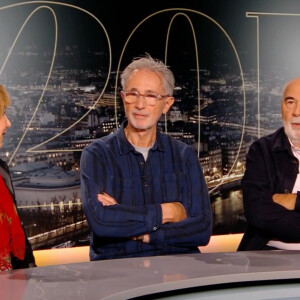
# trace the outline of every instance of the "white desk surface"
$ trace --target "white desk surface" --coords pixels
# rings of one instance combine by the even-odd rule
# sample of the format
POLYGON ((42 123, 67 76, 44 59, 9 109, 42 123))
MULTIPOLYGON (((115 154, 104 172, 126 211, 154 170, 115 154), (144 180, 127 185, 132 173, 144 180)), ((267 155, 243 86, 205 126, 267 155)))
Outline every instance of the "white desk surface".
POLYGON ((14 300, 41 299, 82 299, 86 300, 91 299, 122 300, 151 294, 198 287, 203 288, 218 284, 224 284, 234 282, 240 283, 264 280, 291 279, 300 278, 300 251, 256 251, 252 252, 239 252, 198 254, 163 256, 111 260, 41 267, 4 272, 0 272, 0 300, 10 299, 14 300))

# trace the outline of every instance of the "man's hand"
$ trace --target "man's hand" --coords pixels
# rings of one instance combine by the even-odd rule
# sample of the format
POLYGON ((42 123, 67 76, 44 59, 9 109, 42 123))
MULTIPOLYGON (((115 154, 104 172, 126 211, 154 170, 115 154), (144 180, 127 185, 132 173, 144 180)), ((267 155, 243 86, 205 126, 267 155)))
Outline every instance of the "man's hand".
POLYGON ((101 193, 103 194, 98 194, 97 197, 98 201, 102 203, 103 206, 107 206, 114 205, 118 204, 116 200, 107 194, 105 193, 101 193))
POLYGON ((273 202, 274 202, 284 207, 289 210, 294 210, 296 202, 296 199, 297 195, 295 194, 290 193, 286 194, 274 194, 272 197, 273 202))
POLYGON ((161 204, 162 210, 162 224, 169 223, 174 223, 182 221, 187 218, 187 216, 186 211, 183 205, 179 202, 171 202, 169 203, 165 203, 161 204))
POLYGON ((132 239, 136 241, 145 243, 149 243, 150 239, 150 238, 149 234, 145 234, 145 235, 138 236, 136 237, 132 237, 132 239))

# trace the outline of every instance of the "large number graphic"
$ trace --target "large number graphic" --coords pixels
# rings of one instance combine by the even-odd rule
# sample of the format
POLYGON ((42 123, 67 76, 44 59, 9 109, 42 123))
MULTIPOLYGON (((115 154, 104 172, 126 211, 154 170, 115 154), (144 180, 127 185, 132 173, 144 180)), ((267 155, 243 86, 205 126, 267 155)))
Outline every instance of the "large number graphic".
MULTIPOLYGON (((36 145, 32 145, 27 149, 27 153, 40 153, 78 151, 82 151, 82 149, 65 148, 63 149, 45 149, 45 146, 54 140, 60 137, 78 124, 88 116, 95 107, 105 92, 110 79, 112 62, 112 50, 109 36, 105 27, 101 21, 92 13, 75 5, 64 3, 48 1, 29 1, 1 7, 0 13, 18 8, 16 7, 25 6, 30 7, 34 6, 21 27, 12 44, 0 71, 0 75, 5 72, 5 68, 7 63, 11 57, 12 52, 26 25, 31 21, 32 17, 43 10, 47 10, 51 13, 54 20, 54 31, 55 33, 52 60, 48 72, 47 78, 44 84, 42 92, 38 100, 31 117, 10 159, 9 163, 11 163, 22 144, 35 118, 48 87, 48 84, 52 74, 55 63, 58 39, 60 33, 59 29, 65 25, 58 22, 56 16, 56 9, 60 7, 65 7, 71 10, 78 11, 88 16, 105 35, 107 44, 105 46, 108 50, 108 59, 107 76, 101 92, 90 108, 79 118, 66 128, 63 129, 58 133, 36 145)), ((128 44, 133 40, 138 29, 150 22, 156 22, 156 17, 160 15, 165 15, 169 20, 169 25, 165 37, 165 44, 160 46, 164 49, 165 54, 164 61, 168 64, 168 60, 171 49, 169 47, 169 38, 172 31, 174 20, 183 17, 188 23, 193 36, 194 54, 195 69, 197 70, 196 76, 198 111, 198 143, 197 152, 200 157, 201 131, 201 126, 200 121, 202 106, 201 107, 200 80, 201 57, 199 59, 199 41, 202 37, 197 36, 191 16, 208 21, 219 30, 220 34, 224 36, 229 44, 238 66, 240 79, 240 87, 243 116, 240 124, 232 124, 241 130, 240 142, 238 151, 235 160, 227 174, 224 178, 230 176, 231 172, 236 164, 242 146, 245 124, 246 100, 244 78, 243 70, 237 49, 229 35, 219 23, 208 15, 196 10, 181 8, 170 8, 155 12, 140 21, 130 33, 122 49, 117 65, 114 94, 115 120, 116 128, 118 125, 118 107, 117 103, 118 79, 122 61, 126 53, 128 44)), ((167 122, 165 122, 165 131, 168 132, 167 122)), ((223 179, 220 183, 222 185, 223 179)))

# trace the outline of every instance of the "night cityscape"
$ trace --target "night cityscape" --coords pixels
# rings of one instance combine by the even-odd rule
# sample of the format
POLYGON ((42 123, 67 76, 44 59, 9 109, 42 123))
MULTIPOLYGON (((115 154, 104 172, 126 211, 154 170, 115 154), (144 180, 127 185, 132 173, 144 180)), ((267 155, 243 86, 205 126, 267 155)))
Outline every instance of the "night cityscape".
MULTIPOLYGON (((165 35, 159 36, 154 49, 150 40, 135 47, 129 43, 124 55, 121 47, 113 51, 113 61, 110 65, 111 53, 104 35, 84 37, 84 41, 89 40, 85 47, 78 47, 79 40, 58 42, 57 48, 33 42, 26 38, 29 32, 25 32, 11 52, 7 51, 12 43, 0 44, 0 65, 6 65, 0 72, 0 81, 7 89, 11 97, 11 105, 6 112, 13 125, 7 132, 0 157, 10 165, 20 215, 34 249, 74 246, 88 244, 88 227, 81 207, 79 169, 81 150, 95 139, 115 132, 125 118, 120 97, 119 74, 122 69, 132 58, 147 52, 159 59, 166 60, 176 77, 175 102, 168 114, 159 121, 159 130, 190 145, 198 154, 210 194, 213 216, 213 234, 241 233, 245 228, 240 182, 245 170, 246 154, 251 144, 259 137, 273 132, 282 125, 280 110, 281 91, 284 84, 297 70, 289 70, 287 65, 283 67, 279 64, 267 68, 262 61, 259 73, 256 65, 255 52, 241 50, 237 58, 229 40, 205 19, 198 18, 194 22, 196 30, 201 23, 205 27, 197 32, 199 38, 204 30, 208 30, 218 42, 199 41, 198 57, 199 65, 195 59, 195 48, 189 32, 186 36, 186 40, 167 56, 163 55, 165 35), (211 50, 208 60, 206 50, 211 50)), ((170 35, 170 50, 174 45, 174 34, 187 23, 178 21, 170 35)), ((243 16, 253 31, 255 23, 243 16)), ((146 23, 142 33, 146 36, 150 27, 146 23)), ((136 42, 141 34, 137 32, 136 42)), ((300 27, 300 17, 297 23, 300 27)))

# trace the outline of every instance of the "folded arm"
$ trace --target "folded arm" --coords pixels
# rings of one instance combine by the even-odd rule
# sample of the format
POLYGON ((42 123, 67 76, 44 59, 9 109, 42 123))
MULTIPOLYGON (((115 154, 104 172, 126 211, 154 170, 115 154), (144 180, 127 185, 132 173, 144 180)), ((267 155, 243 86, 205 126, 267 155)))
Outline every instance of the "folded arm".
MULTIPOLYGON (((181 203, 177 202, 173 202, 169 203, 165 203, 161 204, 162 212, 162 224, 169 223, 174 223, 182 221, 186 219, 187 217, 186 211, 184 207, 181 203)), ((106 193, 102 193, 97 195, 97 199, 103 206, 107 206, 114 205, 118 204, 116 200, 112 197, 106 193)), ((134 240, 141 241, 145 243, 149 243, 150 239, 149 234, 145 233, 145 234, 139 236, 135 236, 131 238, 134 240)))
MULTIPOLYGON (((126 201, 121 201, 115 196, 116 190, 114 183, 109 181, 111 177, 109 174, 103 172, 111 169, 110 165, 114 162, 107 162, 107 157, 103 156, 99 152, 92 153, 84 150, 81 157, 81 194, 83 206, 90 228, 98 236, 116 238, 126 238, 131 239, 135 237, 146 236, 145 241, 157 249, 162 248, 166 245, 181 247, 206 245, 209 240, 211 232, 211 213, 209 197, 200 164, 195 152, 191 149, 186 162, 186 167, 187 171, 180 182, 181 187, 175 187, 179 190, 178 201, 169 202, 155 199, 154 203, 139 205, 134 203, 134 199, 128 199, 131 190, 125 191, 126 186, 123 189, 123 197, 126 197, 126 201), (97 194, 101 194, 100 201, 97 194), (109 194, 117 199, 110 198, 109 194)), ((126 181, 121 183, 126 185, 126 181)))
POLYGON ((295 194, 285 193, 286 190, 291 190, 293 185, 287 186, 287 181, 277 176, 291 176, 291 167, 281 162, 281 164, 277 163, 276 158, 272 157, 270 149, 256 143, 251 146, 247 155, 247 162, 245 175, 242 181, 244 208, 245 213, 248 223, 261 232, 261 234, 273 239, 276 239, 287 242, 300 242, 299 229, 300 231, 300 215, 298 210, 294 210, 297 197, 295 194))

